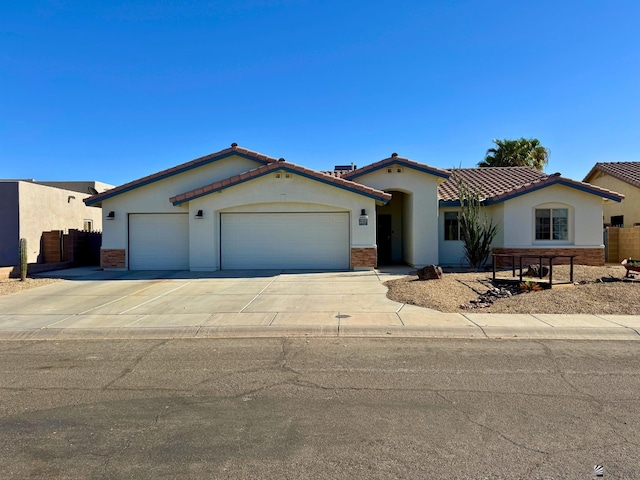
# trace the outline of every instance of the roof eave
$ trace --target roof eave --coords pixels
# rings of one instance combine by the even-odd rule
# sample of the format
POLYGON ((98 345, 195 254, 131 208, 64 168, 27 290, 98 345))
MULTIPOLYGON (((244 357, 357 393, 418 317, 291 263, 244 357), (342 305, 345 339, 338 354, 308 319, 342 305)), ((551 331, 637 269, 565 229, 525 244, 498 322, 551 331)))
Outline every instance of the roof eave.
MULTIPOLYGON (((581 185, 567 179, 555 177, 550 177, 547 181, 524 188, 519 187, 510 192, 506 192, 495 196, 484 199, 481 203, 485 206, 495 205, 554 185, 561 185, 581 191, 607 200, 611 200, 619 203, 624 199, 624 195, 614 192, 606 191, 594 186, 585 185, 581 185)), ((443 207, 449 207, 460 206, 460 202, 457 198, 456 200, 440 200, 439 206, 443 207)))
POLYGON ((86 206, 93 206, 99 202, 131 191, 156 182, 203 166, 233 156, 237 156, 257 162, 267 166, 270 162, 243 152, 231 149, 227 149, 217 154, 213 154, 210 156, 201 157, 202 161, 190 164, 188 161, 184 168, 179 168, 175 170, 169 169, 128 183, 123 186, 112 189, 117 191, 110 193, 107 191, 85 199, 86 206))
POLYGON ((589 180, 597 171, 601 171, 598 164, 595 165, 595 166, 591 168, 591 169, 582 181, 588 183, 590 183, 589 180))
POLYGON ((87 201, 91 199, 91 197, 86 197, 88 198, 83 199, 83 201, 87 207, 88 206, 100 208, 102 207, 102 200, 101 200, 94 202, 89 202, 87 201))
POLYGON ((624 197, 625 196, 614 192, 605 191, 590 186, 578 184, 563 178, 555 178, 551 177, 550 181, 541 182, 540 184, 536 185, 510 193, 506 193, 495 197, 488 198, 485 202, 487 206, 496 204, 549 187, 555 185, 560 185, 575 189, 580 191, 606 199, 621 202, 624 197))
POLYGON ((450 174, 449 172, 424 165, 399 157, 391 157, 391 158, 380 161, 377 166, 375 163, 361 168, 348 173, 341 178, 352 181, 356 178, 372 173, 389 166, 389 165, 398 164, 404 167, 432 175, 440 178, 447 179, 449 178, 450 174))

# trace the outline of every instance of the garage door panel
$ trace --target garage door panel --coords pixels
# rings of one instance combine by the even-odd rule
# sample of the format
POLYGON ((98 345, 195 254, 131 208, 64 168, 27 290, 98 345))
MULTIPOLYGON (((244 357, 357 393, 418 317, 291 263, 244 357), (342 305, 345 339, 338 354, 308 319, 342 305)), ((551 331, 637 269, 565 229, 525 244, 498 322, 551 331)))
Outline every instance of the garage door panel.
POLYGON ((129 214, 129 268, 133 270, 189 270, 189 227, 187 214, 129 214))
POLYGON ((230 213, 221 215, 221 260, 223 269, 278 268, 303 269, 349 269, 349 217, 347 212, 314 212, 312 213, 230 213))

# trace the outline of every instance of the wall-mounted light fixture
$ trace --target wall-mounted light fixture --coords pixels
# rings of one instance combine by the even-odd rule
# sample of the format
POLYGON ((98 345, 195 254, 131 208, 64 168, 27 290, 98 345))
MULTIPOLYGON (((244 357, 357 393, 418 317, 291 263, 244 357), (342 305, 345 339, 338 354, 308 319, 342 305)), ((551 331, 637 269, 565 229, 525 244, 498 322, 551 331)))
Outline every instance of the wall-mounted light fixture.
POLYGON ((115 218, 115 213, 114 211, 110 211, 107 215, 106 218, 108 220, 114 220, 115 218))
POLYGON ((359 219, 359 225, 362 226, 367 226, 368 224, 368 216, 366 212, 366 209, 361 209, 361 213, 359 219))
POLYGON ((198 210, 194 217, 196 219, 203 219, 203 210, 198 210))

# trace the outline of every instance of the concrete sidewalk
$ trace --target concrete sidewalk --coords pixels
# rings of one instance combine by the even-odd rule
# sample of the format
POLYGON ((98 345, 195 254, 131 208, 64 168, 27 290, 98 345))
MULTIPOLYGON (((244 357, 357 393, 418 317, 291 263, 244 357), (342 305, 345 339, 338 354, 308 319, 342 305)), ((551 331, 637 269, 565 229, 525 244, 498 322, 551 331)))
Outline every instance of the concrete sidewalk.
POLYGON ((386 298, 384 281, 406 275, 409 269, 378 270, 371 272, 288 272, 284 271, 236 272, 105 272, 92 268, 48 273, 44 275, 65 278, 70 280, 0 298, 0 340, 24 339, 39 340, 131 338, 182 338, 296 336, 372 337, 491 338, 611 340, 640 340, 640 315, 517 315, 472 313, 450 314, 394 302, 386 298))
POLYGON ((191 314, 172 314, 148 316, 138 315, 86 315, 81 318, 72 317, 32 315, 0 315, 0 340, 26 340, 161 338, 263 337, 303 336, 364 337, 396 337, 522 339, 631 340, 640 340, 640 316, 594 315, 551 315, 451 314, 435 312, 404 304, 397 312, 360 314, 356 315, 312 312, 288 313, 219 313, 211 315, 191 314))

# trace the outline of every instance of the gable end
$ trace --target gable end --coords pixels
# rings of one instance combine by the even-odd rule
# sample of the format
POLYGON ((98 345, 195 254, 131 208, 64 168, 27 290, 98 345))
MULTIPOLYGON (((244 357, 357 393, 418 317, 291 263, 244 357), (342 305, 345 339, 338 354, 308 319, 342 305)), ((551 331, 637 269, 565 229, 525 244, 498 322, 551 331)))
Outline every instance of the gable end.
POLYGON ((105 200, 136 189, 171 177, 233 156, 237 156, 254 161, 263 165, 267 165, 277 161, 277 159, 261 154, 237 147, 233 147, 191 161, 130 182, 97 195, 94 195, 84 200, 86 206, 94 206, 105 200))
POLYGON ((337 178, 292 164, 286 163, 281 161, 252 170, 229 178, 170 198, 171 203, 176 206, 212 193, 218 192, 223 190, 266 175, 272 173, 283 171, 298 175, 328 185, 346 190, 361 195, 368 197, 383 203, 387 203, 391 198, 390 194, 353 182, 337 178))

